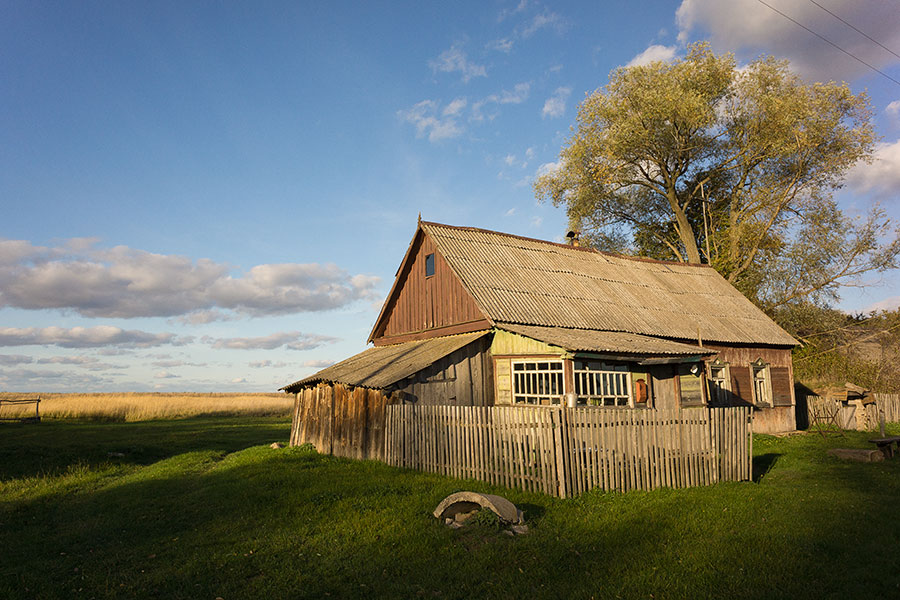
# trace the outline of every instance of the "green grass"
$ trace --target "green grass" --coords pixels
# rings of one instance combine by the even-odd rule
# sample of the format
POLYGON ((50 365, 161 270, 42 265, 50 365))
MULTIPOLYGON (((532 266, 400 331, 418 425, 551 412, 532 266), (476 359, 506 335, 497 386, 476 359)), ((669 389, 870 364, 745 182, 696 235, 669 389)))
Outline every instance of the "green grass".
POLYGON ((900 598, 900 460, 871 464, 843 463, 824 454, 827 447, 867 447, 867 433, 825 438, 813 434, 780 439, 759 435, 755 440, 757 482, 721 484, 707 488, 628 493, 590 493, 570 501, 393 468, 379 463, 337 459, 302 448, 271 450, 267 444, 287 437, 289 425, 285 419, 223 418, 133 423, 46 422, 36 425, 0 424, 0 598, 270 598, 712 598, 900 598), (486 519, 455 532, 441 525, 429 514, 445 495, 465 488, 503 494, 524 510, 531 533, 511 539, 486 519))

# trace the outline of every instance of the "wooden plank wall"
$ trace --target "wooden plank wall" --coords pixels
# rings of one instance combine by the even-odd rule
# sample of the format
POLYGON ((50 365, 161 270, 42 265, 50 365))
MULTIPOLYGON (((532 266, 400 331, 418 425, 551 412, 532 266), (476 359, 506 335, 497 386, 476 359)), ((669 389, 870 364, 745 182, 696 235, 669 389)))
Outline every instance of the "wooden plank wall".
POLYGON ((428 235, 423 234, 414 243, 409 260, 398 275, 397 290, 375 332, 375 338, 395 336, 485 319, 472 297, 463 287, 458 278, 441 255, 428 235), (426 257, 434 253, 435 263, 435 274, 426 278, 425 271, 426 257))
POLYGON ((439 360, 411 377, 398 382, 392 387, 409 395, 417 404, 476 406, 483 406, 491 404, 493 400, 492 387, 492 361, 488 351, 491 337, 487 336, 466 346, 439 360))
POLYGON ((386 408, 386 435, 385 462, 394 465, 565 497, 577 495, 594 488, 617 491, 708 485, 720 481, 743 481, 752 478, 752 458, 750 409, 745 407, 656 410, 524 407, 465 407, 393 405, 386 408))
POLYGON ((295 395, 295 400, 289 445, 296 446, 308 443, 316 447, 318 452, 350 458, 384 460, 384 430, 385 406, 393 400, 392 396, 379 391, 359 387, 351 389, 339 384, 333 385, 322 384, 314 388, 308 388, 295 395))

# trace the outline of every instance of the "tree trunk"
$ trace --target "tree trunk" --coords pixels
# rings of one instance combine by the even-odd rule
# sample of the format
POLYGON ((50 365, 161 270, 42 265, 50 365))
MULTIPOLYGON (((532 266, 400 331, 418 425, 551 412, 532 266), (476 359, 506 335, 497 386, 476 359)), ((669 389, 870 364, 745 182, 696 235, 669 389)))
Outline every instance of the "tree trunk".
POLYGON ((687 262, 693 264, 701 264, 701 258, 699 250, 693 230, 684 212, 678 203, 674 188, 670 189, 667 194, 670 205, 676 220, 676 225, 679 237, 685 247, 687 258, 687 262))

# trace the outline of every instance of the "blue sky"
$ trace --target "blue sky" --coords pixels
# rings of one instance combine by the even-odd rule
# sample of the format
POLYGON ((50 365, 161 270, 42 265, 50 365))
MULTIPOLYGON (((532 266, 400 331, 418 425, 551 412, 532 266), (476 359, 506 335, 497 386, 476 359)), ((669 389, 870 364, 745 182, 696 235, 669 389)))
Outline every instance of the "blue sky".
MULTIPOLYGON (((546 239, 559 239, 567 225, 563 210, 535 202, 530 183, 541 170, 553 167, 583 95, 606 84, 610 70, 633 62, 682 56, 687 43, 703 39, 745 61, 765 52, 788 59, 805 78, 843 81, 870 94, 881 140, 875 163, 855 169, 839 198, 846 212, 860 215, 875 201, 900 220, 900 86, 825 43, 757 0, 620 2, 508 2, 406 3, 5 2, 0 11, 0 391, 270 391, 362 349, 421 213, 425 220, 475 226, 546 239)), ((766 0, 776 8, 893 78, 900 79, 900 7, 889 1, 766 0), (891 50, 884 49, 831 15, 828 10, 891 50)), ((900 304, 900 275, 891 274, 845 292, 841 307, 859 310, 900 304)))

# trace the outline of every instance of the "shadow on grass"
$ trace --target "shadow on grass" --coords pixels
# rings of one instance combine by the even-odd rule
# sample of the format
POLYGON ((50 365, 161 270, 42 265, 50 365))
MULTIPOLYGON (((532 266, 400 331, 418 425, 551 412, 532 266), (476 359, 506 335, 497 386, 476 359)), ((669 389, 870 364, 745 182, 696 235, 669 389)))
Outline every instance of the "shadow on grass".
POLYGON ((67 420, 45 420, 38 424, 0 423, 0 481, 16 478, 56 475, 73 467, 93 468, 99 465, 146 465, 181 453, 199 450, 210 450, 227 453, 254 445, 287 440, 290 428, 289 418, 232 417, 228 418, 217 417, 135 422, 110 422, 67 420))
POLYGON ((752 481, 755 483, 760 483, 765 476, 770 472, 781 455, 777 453, 768 453, 754 456, 752 462, 752 481))

